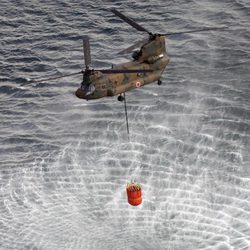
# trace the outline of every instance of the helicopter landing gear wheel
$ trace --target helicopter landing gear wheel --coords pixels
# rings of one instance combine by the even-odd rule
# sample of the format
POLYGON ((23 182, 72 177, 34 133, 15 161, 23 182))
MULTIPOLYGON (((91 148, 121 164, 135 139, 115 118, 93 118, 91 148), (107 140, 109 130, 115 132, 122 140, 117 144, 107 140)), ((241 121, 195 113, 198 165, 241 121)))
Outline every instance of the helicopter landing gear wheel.
POLYGON ((124 97, 121 95, 120 94, 117 98, 118 101, 123 102, 124 101, 124 97))
POLYGON ((163 84, 161 83, 163 82, 159 79, 157 83, 159 85, 163 84))

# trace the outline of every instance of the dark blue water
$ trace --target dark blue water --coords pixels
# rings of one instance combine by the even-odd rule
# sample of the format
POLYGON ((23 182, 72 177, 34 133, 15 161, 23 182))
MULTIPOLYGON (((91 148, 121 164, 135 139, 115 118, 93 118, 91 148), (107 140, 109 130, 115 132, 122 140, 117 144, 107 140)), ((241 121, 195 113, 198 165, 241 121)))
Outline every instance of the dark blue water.
POLYGON ((248 0, 166 1, 162 0, 142 1, 40 1, 1 1, 0 12, 0 213, 0 249, 176 249, 215 249, 219 250, 240 249, 250 249, 250 85, 250 5, 248 0), (154 32, 164 33, 210 26, 228 25, 228 30, 183 35, 167 38, 166 45, 171 62, 162 77, 163 85, 153 84, 127 93, 128 110, 131 136, 127 138, 123 105, 117 102, 115 97, 86 102, 75 97, 73 93, 81 82, 81 76, 74 76, 29 87, 20 86, 30 78, 40 78, 77 72, 83 68, 82 35, 89 35, 91 40, 92 67, 102 68, 130 60, 130 55, 119 57, 117 53, 145 36, 117 18, 109 10, 113 6, 136 20, 146 28, 154 32), (126 183, 135 179, 141 184, 143 192, 143 204, 137 208, 128 205, 125 192, 126 183))

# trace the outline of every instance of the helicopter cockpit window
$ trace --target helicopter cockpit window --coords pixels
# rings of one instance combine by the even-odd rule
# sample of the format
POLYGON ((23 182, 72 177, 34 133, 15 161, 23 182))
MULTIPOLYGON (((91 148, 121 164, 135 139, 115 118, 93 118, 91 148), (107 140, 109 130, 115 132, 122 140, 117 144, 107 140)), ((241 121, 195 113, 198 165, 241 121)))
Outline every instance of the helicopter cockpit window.
POLYGON ((95 87, 93 83, 90 84, 85 86, 86 95, 90 95, 94 93, 95 89, 95 87))
POLYGON ((132 53, 132 57, 134 60, 138 60, 140 57, 142 53, 141 50, 137 50, 132 53))

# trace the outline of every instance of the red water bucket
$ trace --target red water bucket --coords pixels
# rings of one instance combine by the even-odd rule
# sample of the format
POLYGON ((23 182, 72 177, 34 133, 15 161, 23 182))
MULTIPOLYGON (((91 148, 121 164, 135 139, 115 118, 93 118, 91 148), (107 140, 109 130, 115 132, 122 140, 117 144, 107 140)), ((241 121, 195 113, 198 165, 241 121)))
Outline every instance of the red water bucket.
POLYGON ((137 206, 141 204, 142 202, 142 193, 140 185, 136 183, 132 183, 127 185, 127 190, 128 202, 130 205, 137 206))

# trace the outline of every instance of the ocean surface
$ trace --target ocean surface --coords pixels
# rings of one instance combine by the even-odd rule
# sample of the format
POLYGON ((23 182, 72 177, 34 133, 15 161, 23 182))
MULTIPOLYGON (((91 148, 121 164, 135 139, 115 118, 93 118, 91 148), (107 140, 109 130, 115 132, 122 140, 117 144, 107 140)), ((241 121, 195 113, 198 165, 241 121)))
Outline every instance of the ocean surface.
POLYGON ((114 249, 153 250, 163 249, 172 250, 246 250, 250 248, 250 0, 171 0, 118 1, 32 0, 0 0, 0 213, 0 249, 27 250, 71 249, 96 250, 114 249), (113 97, 90 101, 80 100, 73 95, 80 84, 82 75, 26 86, 20 86, 29 78, 36 79, 78 72, 84 67, 82 41, 83 35, 90 35, 93 68, 110 68, 112 64, 117 64, 131 60, 131 55, 117 56, 118 52, 147 36, 122 21, 108 10, 113 6, 134 19, 150 31, 161 33, 182 31, 214 26, 228 26, 227 30, 189 34, 167 37, 166 44, 170 62, 162 76, 162 86, 155 83, 127 93, 127 104, 130 127, 130 137, 127 136, 123 104, 113 97), (136 208, 127 203, 126 186, 132 179, 142 185, 143 203, 136 208))

